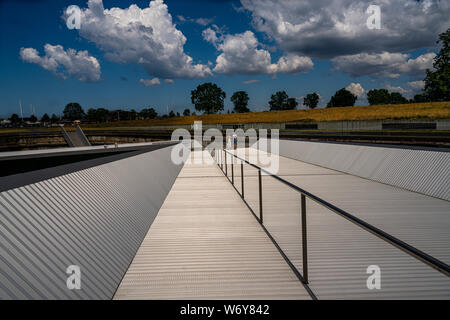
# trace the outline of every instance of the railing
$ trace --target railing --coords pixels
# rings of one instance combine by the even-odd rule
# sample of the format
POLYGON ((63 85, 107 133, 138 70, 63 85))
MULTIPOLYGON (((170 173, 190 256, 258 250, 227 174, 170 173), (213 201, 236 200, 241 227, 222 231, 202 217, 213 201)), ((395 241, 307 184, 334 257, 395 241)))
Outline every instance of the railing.
POLYGON ((307 191, 260 167, 246 160, 227 150, 221 149, 219 151, 212 154, 217 164, 238 192, 235 185, 235 159, 240 164, 241 178, 241 191, 240 196, 257 219, 298 278, 305 284, 309 284, 308 268, 307 222, 306 199, 308 198, 335 213, 348 220, 359 227, 371 233, 390 244, 400 249, 406 253, 449 277, 450 277, 450 267, 443 262, 408 244, 360 219, 307 191), (300 194, 301 220, 302 254, 302 262, 303 268, 302 275, 283 251, 269 231, 264 227, 262 189, 263 189, 262 178, 262 173, 272 177, 300 194), (244 163, 258 170, 258 192, 259 214, 258 216, 247 202, 245 197, 244 174, 244 163), (228 172, 227 154, 231 155, 231 172, 228 172))
POLYGON ((82 142, 84 146, 91 146, 91 144, 90 142, 79 125, 77 125, 76 130, 78 136, 82 142))
POLYGON ((60 127, 64 138, 69 146, 70 147, 75 147, 75 146, 72 140, 65 129, 64 126, 62 126, 60 127))

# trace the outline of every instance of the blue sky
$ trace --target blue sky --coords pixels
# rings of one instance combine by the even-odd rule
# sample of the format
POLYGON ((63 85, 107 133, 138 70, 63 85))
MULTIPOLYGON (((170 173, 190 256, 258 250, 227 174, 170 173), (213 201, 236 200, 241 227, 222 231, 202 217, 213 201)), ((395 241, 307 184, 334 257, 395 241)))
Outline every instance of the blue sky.
POLYGON ((45 0, 27 1, 0 0, 0 66, 2 73, 0 80, 0 118, 19 111, 19 98, 23 102, 25 116, 30 115, 30 103, 34 106, 38 116, 47 113, 61 114, 66 103, 77 101, 86 109, 94 107, 134 109, 153 107, 160 113, 166 113, 167 109, 181 112, 186 108, 194 109, 190 101, 190 93, 199 83, 216 82, 227 94, 225 110, 233 109, 229 99, 236 90, 246 90, 250 97, 249 107, 254 111, 266 110, 270 95, 279 90, 284 90, 292 97, 296 97, 300 108, 306 93, 319 92, 323 107, 336 90, 347 87, 359 96, 357 104, 366 104, 365 92, 373 88, 384 88, 400 92, 409 97, 420 90, 426 69, 431 66, 438 34, 448 28, 449 2, 399 0, 385 1, 381 8, 381 30, 369 30, 366 26, 368 5, 377 1, 285 1, 275 2, 266 0, 218 1, 183 1, 179 0, 157 1, 149 9, 149 1, 103 1, 104 10, 96 11, 95 6, 101 5, 101 0, 73 0, 49 1, 45 0), (68 30, 64 16, 65 9, 71 5, 78 5, 83 11, 80 30, 68 30), (112 17, 110 8, 116 8, 120 14, 112 17))

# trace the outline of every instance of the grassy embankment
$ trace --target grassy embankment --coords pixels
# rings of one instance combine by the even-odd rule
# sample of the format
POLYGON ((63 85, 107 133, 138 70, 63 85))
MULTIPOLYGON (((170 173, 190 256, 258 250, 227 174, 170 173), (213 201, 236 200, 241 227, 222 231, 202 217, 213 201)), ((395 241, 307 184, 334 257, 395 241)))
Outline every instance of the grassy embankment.
MULTIPOLYGON (((83 125, 83 128, 96 129, 118 127, 139 127, 172 125, 189 125, 194 123, 194 121, 201 121, 205 124, 215 124, 262 123, 285 122, 299 121, 306 122, 338 121, 373 120, 390 120, 411 119, 418 120, 439 119, 450 118, 450 102, 437 102, 435 103, 419 103, 399 105, 385 105, 322 109, 308 110, 297 110, 265 112, 258 112, 239 114, 222 114, 191 116, 149 120, 126 121, 97 124, 83 125)), ((0 130, 0 133, 15 132, 44 131, 59 131, 59 128, 20 128, 16 129, 6 129, 0 130)))
POLYGON ((223 124, 246 123, 266 123, 300 121, 311 122, 332 121, 355 120, 379 120, 390 119, 394 120, 403 119, 435 119, 450 118, 450 102, 441 102, 437 103, 424 103, 397 105, 388 105, 336 108, 305 110, 273 111, 271 112, 257 112, 238 114, 218 114, 180 117, 161 119, 113 122, 105 124, 87 125, 90 127, 101 127, 110 126, 114 127, 123 126, 147 126, 170 125, 180 125, 193 124, 194 121, 201 121, 205 124, 214 124, 219 123, 223 124))

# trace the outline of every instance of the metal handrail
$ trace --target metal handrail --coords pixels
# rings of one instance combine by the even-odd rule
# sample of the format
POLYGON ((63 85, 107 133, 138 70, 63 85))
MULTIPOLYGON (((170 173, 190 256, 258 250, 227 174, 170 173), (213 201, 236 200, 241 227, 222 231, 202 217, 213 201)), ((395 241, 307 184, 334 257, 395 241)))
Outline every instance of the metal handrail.
POLYGON ((87 137, 86 136, 84 132, 79 125, 77 125, 76 130, 78 136, 85 146, 91 146, 91 144, 87 137))
POLYGON ((60 126, 62 134, 69 147, 75 147, 75 145, 65 129, 64 126, 60 126))
MULTIPOLYGON (((259 188, 260 222, 263 226, 262 207, 262 192, 261 171, 281 182, 301 194, 302 233, 303 253, 303 275, 304 283, 308 283, 307 247, 306 226, 306 197, 323 206, 333 212, 343 217, 361 228, 366 230, 392 245, 400 249, 406 253, 449 277, 450 277, 450 267, 445 263, 435 258, 399 239, 368 223, 339 208, 334 205, 311 193, 256 165, 222 148, 221 150, 240 160, 242 164, 245 163, 257 169, 259 178, 259 188)), ((225 159, 227 158, 225 154, 225 159)), ((243 178, 243 169, 242 176, 243 178)))

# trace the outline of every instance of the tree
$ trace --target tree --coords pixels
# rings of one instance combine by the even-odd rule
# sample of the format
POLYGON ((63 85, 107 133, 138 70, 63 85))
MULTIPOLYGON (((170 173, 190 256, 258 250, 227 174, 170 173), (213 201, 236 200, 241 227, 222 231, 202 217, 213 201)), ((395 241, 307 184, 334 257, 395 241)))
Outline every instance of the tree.
POLYGON ((298 103, 295 98, 288 98, 287 103, 285 106, 285 110, 295 110, 297 108, 298 104, 298 103))
POLYGON ((91 122, 96 122, 97 120, 97 110, 92 108, 90 108, 89 110, 88 108, 87 114, 86 116, 88 121, 91 122))
POLYGON ((109 117, 109 110, 102 108, 94 109, 90 108, 87 113, 87 117, 88 121, 95 122, 107 122, 109 117))
POLYGON ((137 111, 133 109, 132 108, 129 112, 128 117, 129 120, 136 120, 137 116, 137 111))
POLYGON ((387 89, 371 89, 367 94, 368 101, 370 105, 374 105, 389 104, 391 103, 391 96, 387 89))
POLYGON ((318 94, 314 92, 315 93, 309 94, 308 93, 304 99, 303 105, 307 106, 308 108, 313 109, 317 107, 319 100, 319 96, 318 94))
POLYGON ((435 70, 427 70, 427 75, 426 73, 424 92, 430 101, 450 101, 450 29, 447 29, 447 31, 439 35, 439 39, 437 43, 442 43, 442 47, 440 51, 434 59, 433 66, 435 70))
POLYGON ((42 116, 41 121, 41 122, 45 123, 49 123, 50 122, 50 118, 48 114, 46 113, 42 116))
POLYGON ((120 110, 113 112, 113 119, 114 117, 119 121, 124 121, 135 120, 135 116, 134 118, 133 115, 131 111, 123 110, 120 110))
POLYGON ((183 116, 190 116, 190 109, 185 109, 183 112, 183 116))
POLYGON ((248 105, 249 97, 246 91, 237 91, 232 95, 231 100, 233 102, 234 106, 234 111, 237 113, 245 113, 250 112, 250 111, 247 106, 248 105))
POLYGON ((285 110, 285 106, 289 97, 285 91, 279 91, 272 95, 271 94, 271 98, 269 102, 270 110, 271 111, 281 110, 285 110))
POLYGON ((269 100, 270 111, 283 110, 292 110, 296 108, 298 104, 298 103, 295 98, 289 98, 289 97, 285 91, 279 91, 272 95, 270 101, 269 100))
POLYGON ((344 88, 343 88, 339 90, 335 93, 335 94, 330 100, 327 105, 327 108, 339 107, 354 106, 355 103, 357 99, 357 96, 356 96, 344 88))
POLYGON ((171 118, 175 117, 176 116, 173 110, 170 111, 168 116, 171 118))
POLYGON ((107 122, 109 118, 109 110, 108 110, 104 108, 98 108, 96 111, 96 121, 101 122, 107 122))
POLYGON ((33 114, 32 116, 31 114, 30 121, 30 122, 35 123, 38 121, 37 117, 33 114))
POLYGON ((51 120, 50 118, 51 123, 57 123, 59 121, 59 117, 57 115, 53 114, 52 113, 51 120))
POLYGON ((422 94, 417 94, 415 95, 413 101, 411 102, 420 103, 427 102, 428 100, 428 96, 424 93, 420 93, 422 94))
POLYGON ((404 96, 397 92, 392 92, 390 95, 390 103, 393 104, 403 104, 408 103, 408 101, 404 96))
POLYGON ((158 115, 155 109, 153 108, 148 108, 146 109, 142 109, 140 113, 139 114, 140 117, 146 119, 153 119, 157 117, 158 115))
POLYGON ((408 100, 401 94, 397 92, 392 92, 391 94, 388 90, 384 89, 373 89, 369 91, 367 95, 368 99, 370 105, 393 104, 401 104, 408 103, 408 100))
POLYGON ((79 120, 85 117, 85 114, 83 109, 80 104, 76 103, 70 103, 65 106, 63 113, 64 118, 68 120, 79 120))
POLYGON ((223 110, 224 108, 224 100, 226 97, 226 93, 219 87, 215 84, 211 83, 205 83, 198 86, 195 90, 191 91, 191 101, 194 105, 196 110, 205 112, 207 114, 213 114, 223 110))
POLYGON ((21 120, 17 114, 12 114, 9 120, 10 120, 11 124, 17 124, 21 122, 21 120))

